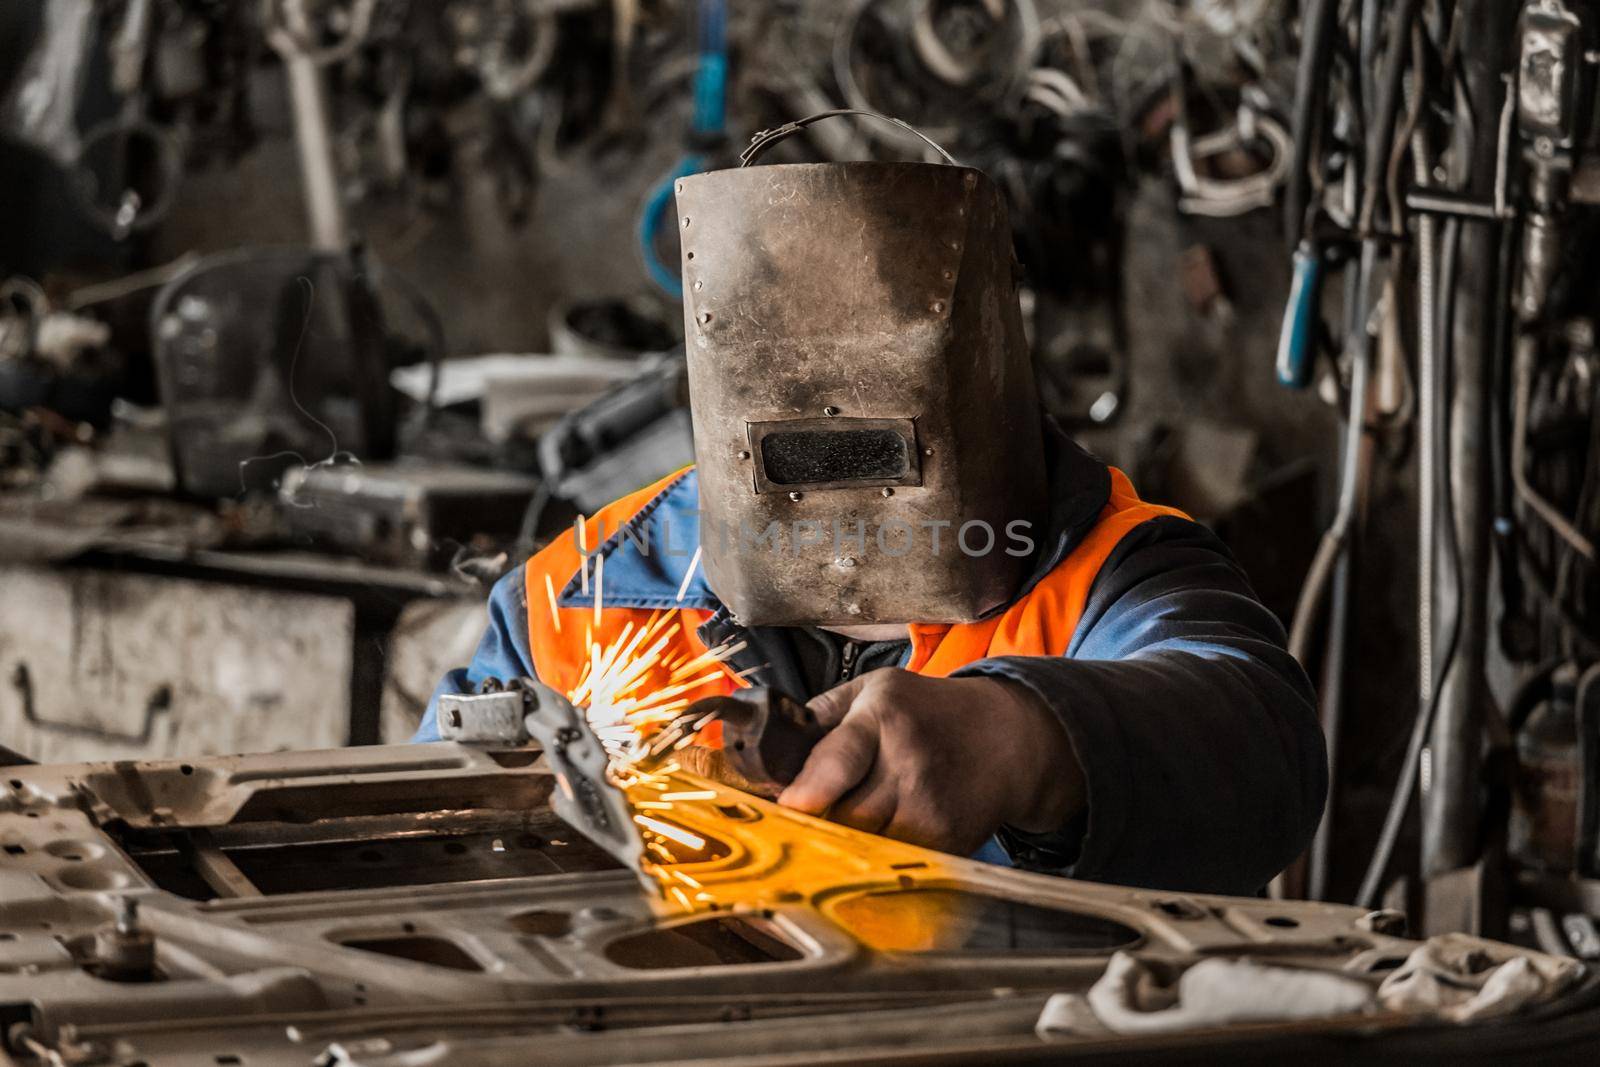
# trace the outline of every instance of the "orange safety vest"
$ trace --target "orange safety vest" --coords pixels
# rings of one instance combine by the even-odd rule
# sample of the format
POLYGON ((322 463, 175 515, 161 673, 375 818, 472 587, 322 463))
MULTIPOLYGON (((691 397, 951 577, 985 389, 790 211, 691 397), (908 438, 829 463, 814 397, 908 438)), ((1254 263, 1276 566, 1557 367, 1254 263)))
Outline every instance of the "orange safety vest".
MULTIPOLYGON (((1160 516, 1188 517, 1177 509, 1145 503, 1139 499, 1126 475, 1112 467, 1110 496, 1091 530, 1054 569, 1006 609, 982 621, 950 625, 914 623, 910 625, 911 655, 906 669, 928 676, 945 676, 980 659, 1005 655, 1063 655, 1069 646, 1098 573, 1121 539, 1138 525, 1160 516)), ((585 564, 570 530, 528 560, 525 570, 530 649, 540 681, 565 693, 578 685, 595 647, 605 648, 631 626, 633 633, 652 622, 662 609, 601 606, 598 616, 591 606, 556 607, 555 597, 585 564)), ((685 472, 681 471, 602 508, 586 524, 586 529, 617 531, 685 472)), ((695 632, 712 614, 704 609, 670 609, 679 617, 662 632, 673 635, 668 650, 679 664, 708 651, 695 632)), ((726 694, 743 683, 728 668, 687 695, 696 697, 726 694)), ((661 677, 647 679, 646 686, 664 680, 666 671, 658 669, 661 677)))

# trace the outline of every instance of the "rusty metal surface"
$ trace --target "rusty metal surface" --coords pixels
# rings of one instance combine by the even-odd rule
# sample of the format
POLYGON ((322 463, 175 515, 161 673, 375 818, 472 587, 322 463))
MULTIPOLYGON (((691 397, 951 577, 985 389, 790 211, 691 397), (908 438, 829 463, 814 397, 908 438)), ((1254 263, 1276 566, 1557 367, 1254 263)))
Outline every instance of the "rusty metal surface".
POLYGON ((704 564, 711 587, 748 624, 972 621, 1006 601, 1029 561, 1004 552, 1006 523, 1042 517, 1043 481, 1040 417, 1015 288, 1014 262, 1004 204, 995 186, 978 171, 956 166, 877 162, 759 166, 686 177, 677 184, 691 396, 700 478, 704 564), (798 420, 809 431, 834 420, 842 430, 858 419, 912 421, 919 474, 819 488, 781 487, 757 477, 752 425, 798 420), (998 543, 982 555, 962 553, 954 542, 963 523, 987 523, 998 543), (930 524, 944 524, 937 551, 930 524), (751 538, 771 529, 773 539, 756 545, 751 538))

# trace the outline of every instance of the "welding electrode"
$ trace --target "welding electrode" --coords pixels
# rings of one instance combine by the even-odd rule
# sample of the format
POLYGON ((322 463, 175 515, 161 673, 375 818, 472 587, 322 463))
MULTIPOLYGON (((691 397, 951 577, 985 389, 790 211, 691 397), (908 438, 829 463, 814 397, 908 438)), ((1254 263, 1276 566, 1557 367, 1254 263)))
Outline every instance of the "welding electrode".
POLYGON ((691 711, 697 716, 714 710, 723 726, 723 751, 731 767, 744 778, 761 785, 786 786, 797 777, 811 751, 827 732, 807 706, 783 693, 768 687, 751 687, 727 696, 712 697, 696 702, 691 711))

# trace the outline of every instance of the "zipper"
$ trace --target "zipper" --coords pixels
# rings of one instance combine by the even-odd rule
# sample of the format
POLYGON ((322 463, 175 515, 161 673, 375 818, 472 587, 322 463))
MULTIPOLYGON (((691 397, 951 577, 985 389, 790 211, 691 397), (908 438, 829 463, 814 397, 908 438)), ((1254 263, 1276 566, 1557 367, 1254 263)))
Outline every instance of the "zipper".
POLYGON ((853 676, 853 670, 860 648, 859 643, 852 639, 847 639, 842 646, 841 655, 840 681, 850 680, 853 676))

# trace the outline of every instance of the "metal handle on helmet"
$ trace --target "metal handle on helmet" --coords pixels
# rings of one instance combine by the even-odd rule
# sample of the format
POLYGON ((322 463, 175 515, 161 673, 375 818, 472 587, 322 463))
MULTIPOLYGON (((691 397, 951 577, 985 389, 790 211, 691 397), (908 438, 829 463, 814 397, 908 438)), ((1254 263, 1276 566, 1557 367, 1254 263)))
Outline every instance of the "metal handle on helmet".
POLYGON ((951 154, 925 134, 902 120, 871 111, 851 108, 841 108, 822 112, 786 123, 781 126, 757 132, 739 157, 739 167, 748 166, 769 147, 808 126, 823 119, 845 115, 855 115, 874 119, 892 124, 922 140, 953 166, 961 165, 951 154))

